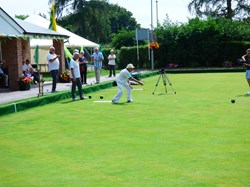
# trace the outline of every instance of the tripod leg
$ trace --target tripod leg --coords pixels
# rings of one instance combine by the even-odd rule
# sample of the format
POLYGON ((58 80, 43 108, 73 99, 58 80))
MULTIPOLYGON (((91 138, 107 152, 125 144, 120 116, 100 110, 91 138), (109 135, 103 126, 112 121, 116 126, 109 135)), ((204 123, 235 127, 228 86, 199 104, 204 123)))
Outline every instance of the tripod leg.
POLYGON ((174 93, 175 95, 176 93, 176 92, 173 87, 171 82, 167 75, 166 74, 166 78, 174 93))
POLYGON ((158 79, 154 90, 152 94, 154 95, 155 92, 160 80, 161 76, 161 74, 160 74, 158 79))
POLYGON ((166 81, 166 74, 164 74, 166 73, 162 74, 163 79, 163 83, 165 87, 165 93, 167 93, 167 89, 166 84, 167 86, 166 81))

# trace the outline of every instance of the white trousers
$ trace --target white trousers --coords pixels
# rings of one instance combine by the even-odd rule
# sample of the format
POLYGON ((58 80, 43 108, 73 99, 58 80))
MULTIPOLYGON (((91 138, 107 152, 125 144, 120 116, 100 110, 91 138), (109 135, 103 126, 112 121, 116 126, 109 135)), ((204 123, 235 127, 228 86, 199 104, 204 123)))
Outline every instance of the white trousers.
POLYGON ((96 82, 99 83, 100 83, 100 77, 101 71, 101 67, 94 67, 95 74, 96 82))
POLYGON ((126 89, 127 95, 127 99, 128 101, 132 101, 132 94, 131 89, 128 83, 129 82, 121 83, 117 82, 117 85, 119 89, 117 93, 114 97, 113 100, 114 102, 118 102, 118 101, 121 97, 123 93, 123 87, 127 88, 126 89))

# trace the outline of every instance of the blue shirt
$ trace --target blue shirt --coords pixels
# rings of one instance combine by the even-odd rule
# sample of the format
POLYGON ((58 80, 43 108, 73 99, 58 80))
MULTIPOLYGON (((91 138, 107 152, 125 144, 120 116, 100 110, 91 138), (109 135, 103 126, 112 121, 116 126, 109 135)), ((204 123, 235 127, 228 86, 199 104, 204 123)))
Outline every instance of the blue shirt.
POLYGON ((103 59, 103 54, 100 52, 96 53, 93 53, 91 57, 93 58, 94 63, 94 67, 102 67, 102 62, 104 58, 103 59))
MULTIPOLYGON (((246 60, 247 65, 248 64, 250 64, 250 56, 246 55, 244 56, 246 60)), ((245 67, 247 68, 245 69, 250 70, 250 67, 248 66, 245 67)))
POLYGON ((3 75, 4 73, 1 67, 0 68, 0 75, 3 75))

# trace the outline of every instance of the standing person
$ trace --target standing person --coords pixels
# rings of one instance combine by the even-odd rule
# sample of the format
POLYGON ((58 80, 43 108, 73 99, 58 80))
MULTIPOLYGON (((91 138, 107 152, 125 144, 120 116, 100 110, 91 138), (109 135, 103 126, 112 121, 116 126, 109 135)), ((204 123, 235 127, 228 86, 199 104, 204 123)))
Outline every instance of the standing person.
POLYGON ((78 88, 79 96, 82 101, 83 99, 82 86, 80 74, 80 69, 79 65, 80 66, 78 61, 79 57, 79 52, 74 52, 72 60, 70 62, 70 69, 71 69, 70 73, 70 77, 72 81, 72 86, 71 90, 72 100, 75 101, 76 99, 76 93, 75 95, 76 89, 76 85, 78 88))
POLYGON ((112 75, 112 71, 113 73, 114 78, 116 76, 115 69, 115 63, 116 55, 114 54, 114 50, 112 50, 111 49, 110 54, 108 57, 109 62, 108 62, 110 73, 109 72, 109 77, 113 76, 112 75))
POLYGON ((117 104, 119 99, 120 99, 123 93, 123 87, 125 87, 127 92, 127 102, 132 102, 132 94, 131 89, 132 91, 132 86, 130 85, 129 80, 131 80, 138 83, 138 84, 143 85, 143 83, 132 77, 131 73, 134 69, 134 68, 133 64, 128 64, 126 68, 121 71, 116 79, 117 85, 119 89, 117 93, 114 97, 112 101, 112 103, 117 104))
POLYGON ((50 50, 47 56, 48 66, 49 70, 51 74, 52 80, 52 91, 51 91, 52 93, 57 92, 56 89, 56 85, 58 80, 59 72, 59 59, 60 55, 56 55, 55 53, 55 49, 52 45, 50 48, 50 50))
POLYGON ((88 61, 86 57, 85 56, 84 51, 81 51, 80 54, 79 61, 80 67, 80 71, 82 84, 87 84, 87 65, 88 61))
MULTIPOLYGON (((244 60, 244 65, 246 68, 246 78, 249 86, 250 88, 250 48, 246 50, 246 54, 242 56, 243 62, 244 60)), ((249 92, 248 90, 247 95, 250 95, 250 91, 249 92)))
POLYGON ((94 52, 91 57, 91 58, 94 63, 95 79, 96 77, 96 84, 99 84, 100 82, 100 75, 102 67, 102 62, 104 59, 103 55, 100 51, 99 53, 99 48, 95 48, 94 51, 94 52))

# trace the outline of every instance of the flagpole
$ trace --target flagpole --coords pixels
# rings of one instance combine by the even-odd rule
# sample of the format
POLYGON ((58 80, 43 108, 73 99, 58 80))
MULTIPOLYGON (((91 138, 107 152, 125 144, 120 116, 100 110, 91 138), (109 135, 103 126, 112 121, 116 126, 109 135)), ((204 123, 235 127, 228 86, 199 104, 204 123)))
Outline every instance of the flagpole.
POLYGON ((156 23, 157 27, 159 23, 158 14, 158 0, 156 0, 156 23))
MULTIPOLYGON (((151 42, 153 42, 153 0, 151 0, 151 42)), ((154 70, 154 50, 152 46, 151 51, 151 70, 154 70)))

